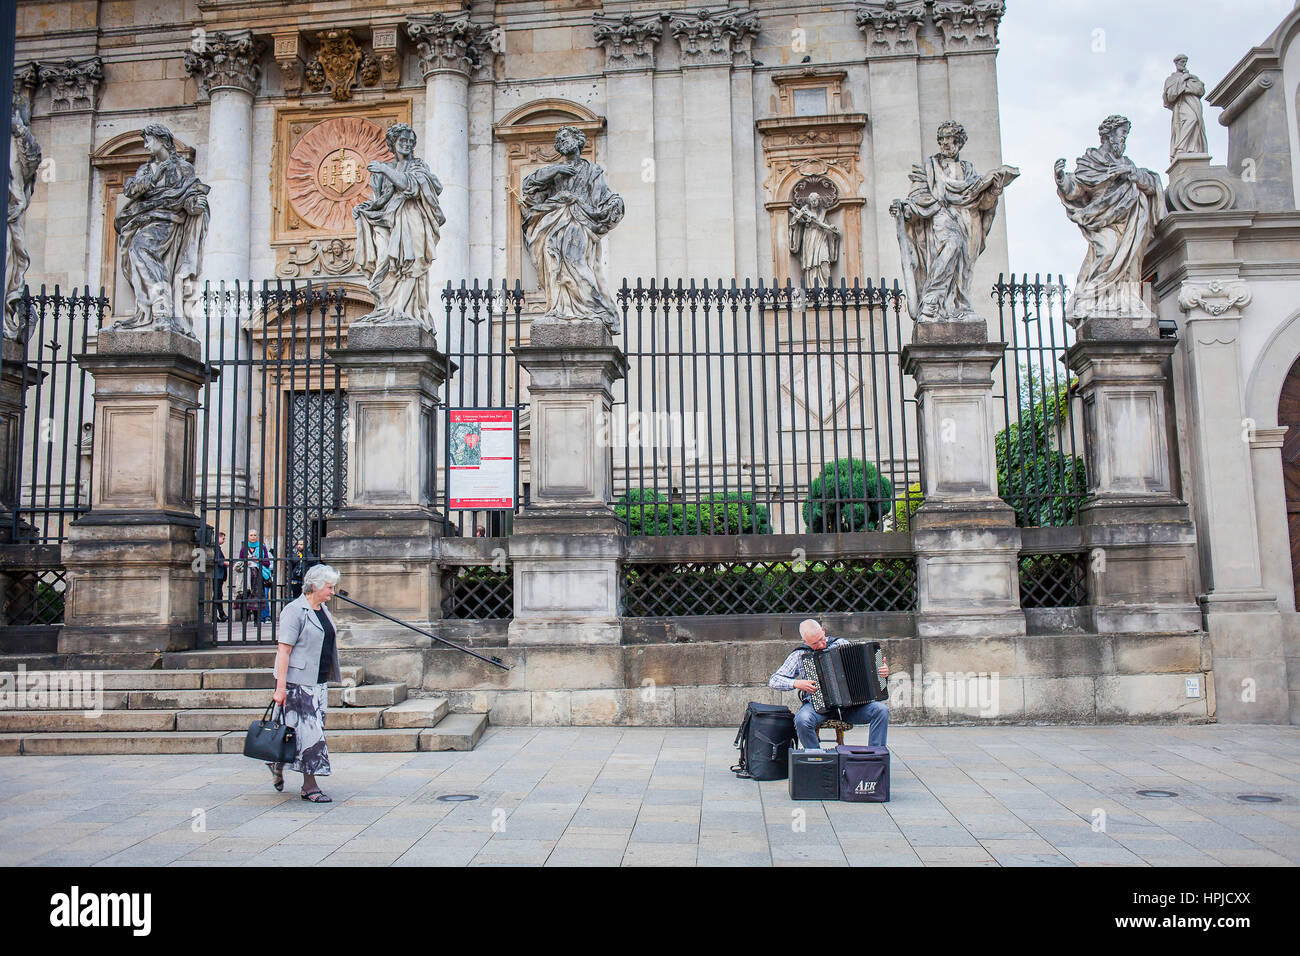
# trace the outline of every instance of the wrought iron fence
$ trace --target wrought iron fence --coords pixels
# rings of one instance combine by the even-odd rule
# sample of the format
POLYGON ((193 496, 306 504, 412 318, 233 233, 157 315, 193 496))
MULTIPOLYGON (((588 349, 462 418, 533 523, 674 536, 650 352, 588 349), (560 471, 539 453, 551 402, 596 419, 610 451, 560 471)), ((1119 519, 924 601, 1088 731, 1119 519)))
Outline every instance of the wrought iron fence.
POLYGON ((609 427, 616 508, 632 535, 684 535, 899 531, 905 527, 910 489, 919 495, 921 472, 913 388, 900 371, 902 294, 896 283, 802 288, 787 284, 672 284, 652 280, 619 289, 625 329, 620 343, 629 363, 609 427))
POLYGON ((276 282, 257 285, 245 281, 205 289, 202 337, 207 372, 202 397, 198 509, 213 560, 200 568, 200 633, 214 642, 274 643, 279 609, 299 594, 305 569, 318 562, 329 514, 342 505, 348 465, 344 427, 347 411, 341 370, 328 359, 327 349, 342 347, 347 293, 341 286, 276 282))
MULTIPOLYGON (((521 343, 524 292, 518 279, 511 287, 505 280, 489 281, 483 288, 476 279, 471 286, 463 281, 457 289, 449 282, 443 293, 447 321, 438 345, 448 355, 443 398, 445 408, 514 408, 517 430, 526 427, 527 398, 521 391, 521 371, 511 348, 521 343)), ((529 487, 524 467, 517 468, 516 507, 512 510, 448 510, 447 480, 439 484, 438 505, 448 517, 448 533, 464 536, 490 537, 509 534, 513 516, 528 499, 529 487)))
POLYGON ((996 432, 995 445, 1000 495, 1015 509, 1018 525, 1026 528, 1075 525, 1079 508, 1087 492, 1081 433, 1074 412, 1074 380, 1062 360, 1066 349, 1074 342, 1074 331, 1064 317, 1068 291, 1060 278, 1001 276, 991 295, 998 306, 998 335, 1008 346, 995 377, 995 409, 1000 398, 1000 429, 996 432))

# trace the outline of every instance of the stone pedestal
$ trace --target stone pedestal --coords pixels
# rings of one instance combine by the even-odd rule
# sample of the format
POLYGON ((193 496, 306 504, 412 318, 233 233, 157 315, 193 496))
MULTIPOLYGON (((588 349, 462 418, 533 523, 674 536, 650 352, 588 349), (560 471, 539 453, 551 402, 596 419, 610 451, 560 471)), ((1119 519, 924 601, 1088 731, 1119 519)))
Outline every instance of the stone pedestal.
POLYGON ((25 345, 7 338, 2 340, 3 355, 0 359, 0 626, 12 623, 11 608, 30 606, 34 599, 34 582, 24 571, 23 565, 29 565, 29 551, 21 547, 5 547, 27 538, 23 529, 34 530, 15 515, 21 497, 25 401, 26 390, 48 374, 27 364, 25 345))
POLYGON ((65 624, 57 646, 60 653, 119 653, 183 650, 194 646, 197 637, 199 572, 198 519, 194 511, 196 416, 204 374, 198 341, 171 331, 120 330, 100 332, 96 353, 77 356, 78 363, 95 378, 94 446, 89 513, 72 524, 62 554, 67 573, 65 624))
MULTIPOLYGON (((1200 630, 1200 613, 1195 601, 1196 535, 1188 506, 1175 493, 1176 462, 1171 454, 1167 364, 1176 346, 1172 340, 1125 338, 1079 341, 1068 350, 1065 360, 1078 378, 1084 420, 1088 494, 1079 518, 1089 558, 1092 624, 1099 633, 1187 632, 1200 630)), ((1141 318, 1129 324, 1113 319, 1123 329, 1142 324, 1141 318)))
POLYGON ((612 384, 626 373, 626 360, 600 321, 536 321, 532 324, 530 345, 514 347, 518 362, 529 373, 532 467, 531 504, 515 521, 509 549, 514 568, 515 609, 508 636, 511 644, 560 644, 620 643, 622 630, 619 615, 619 574, 624 545, 623 526, 611 508, 612 478, 608 432, 611 426, 612 384))
MULTIPOLYGON (((345 508, 331 515, 321 557, 341 574, 340 586, 356 599, 423 628, 440 614, 441 597, 433 545, 444 529, 444 515, 435 510, 435 464, 441 454, 438 391, 455 368, 437 348, 434 336, 413 323, 408 325, 352 325, 345 348, 327 350, 331 359, 347 376, 348 407, 347 426, 348 482, 345 508)), ((405 648, 429 646, 429 639, 341 601, 333 611, 341 624, 340 645, 405 648)))
POLYGON ((914 342, 903 350, 902 368, 916 380, 926 499, 911 522, 918 567, 917 633, 922 637, 1003 637, 1023 635, 1027 627, 1019 602, 1018 556, 1022 540, 1013 509, 998 497, 992 402, 992 371, 1001 359, 1006 344, 983 341, 983 322, 917 324, 914 342))

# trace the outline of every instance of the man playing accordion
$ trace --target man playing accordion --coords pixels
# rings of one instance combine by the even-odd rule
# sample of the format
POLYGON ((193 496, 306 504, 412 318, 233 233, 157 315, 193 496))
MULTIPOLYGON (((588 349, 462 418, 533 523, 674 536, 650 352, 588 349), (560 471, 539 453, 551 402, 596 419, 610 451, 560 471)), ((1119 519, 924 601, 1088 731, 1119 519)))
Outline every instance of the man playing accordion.
MULTIPOLYGON (((769 686, 779 691, 798 691, 802 705, 794 719, 801 746, 806 749, 820 749, 817 729, 830 718, 817 713, 809 698, 818 686, 804 677, 802 661, 808 654, 847 642, 837 638, 828 638, 824 629, 817 621, 810 619, 802 622, 799 630, 804 644, 794 650, 769 680, 769 686)), ((887 704, 881 700, 868 703, 842 709, 842 718, 853 724, 869 724, 869 746, 886 747, 889 712, 887 704)), ((888 664, 882 662, 878 670, 882 682, 889 676, 888 664)))

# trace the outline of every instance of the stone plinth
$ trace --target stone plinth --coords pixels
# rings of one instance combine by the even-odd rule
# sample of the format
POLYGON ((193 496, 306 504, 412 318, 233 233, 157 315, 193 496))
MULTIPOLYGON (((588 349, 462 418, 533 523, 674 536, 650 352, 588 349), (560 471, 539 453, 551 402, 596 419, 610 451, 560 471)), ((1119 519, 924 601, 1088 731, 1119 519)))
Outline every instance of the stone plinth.
POLYGON ((89 513, 72 524, 62 551, 67 574, 65 624, 58 645, 59 653, 144 652, 187 649, 196 643, 198 615, 198 520, 194 511, 196 416, 205 373, 197 340, 171 331, 108 330, 100 333, 96 353, 77 356, 78 363, 95 378, 95 415, 89 513))
POLYGON ((1176 346, 1172 340, 1127 338, 1078 342, 1067 351, 1066 362, 1077 376, 1086 436, 1088 496, 1079 513, 1084 543, 1090 548, 1091 620, 1098 632, 1122 633, 1199 631, 1202 618, 1195 599, 1196 534, 1188 506, 1175 493, 1176 462, 1170 452, 1166 365, 1176 346))
MULTIPOLYGON (((438 617, 441 600, 433 543, 444 532, 444 516, 434 508, 436 460, 441 451, 438 391, 456 367, 437 349, 434 336, 417 325, 358 325, 351 327, 346 348, 327 350, 332 361, 347 374, 348 408, 347 428, 348 484, 345 508, 329 517, 329 529, 323 545, 323 559, 341 573, 340 585, 358 600, 422 627, 438 617)), ((427 647, 429 639, 343 602, 334 611, 341 624, 340 643, 346 646, 427 647)))
POLYGON ((549 322, 539 319, 532 324, 530 345, 514 348, 519 363, 529 374, 532 467, 531 504, 515 521, 509 549, 514 569, 515 609, 508 636, 511 644, 570 644, 619 643, 622 631, 618 605, 620 565, 623 553, 622 526, 610 506, 612 483, 609 443, 613 383, 625 374, 627 361, 600 320, 549 322))
POLYGON ((992 371, 1002 357, 1006 344, 982 341, 982 323, 970 322, 943 328, 941 323, 919 323, 914 343, 903 349, 902 368, 916 380, 926 499, 911 521, 918 566, 918 636, 1001 637, 1023 635, 1027 627, 1019 603, 1018 555, 1022 541, 1013 510, 998 497, 992 401, 992 371))

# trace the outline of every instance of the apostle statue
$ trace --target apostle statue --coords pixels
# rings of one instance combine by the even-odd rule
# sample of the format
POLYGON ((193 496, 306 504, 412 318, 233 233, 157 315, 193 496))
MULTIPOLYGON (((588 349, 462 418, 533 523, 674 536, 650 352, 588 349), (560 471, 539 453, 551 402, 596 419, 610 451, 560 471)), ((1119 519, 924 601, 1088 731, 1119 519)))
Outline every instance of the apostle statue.
POLYGON ((811 191, 803 202, 797 202, 792 205, 789 220, 789 237, 791 253, 799 258, 804 285, 808 288, 818 284, 824 287, 829 284, 833 264, 838 261, 842 232, 827 221, 828 204, 824 202, 819 192, 811 191))
POLYGON ((1131 124, 1124 116, 1111 115, 1099 125, 1100 146, 1088 149, 1076 162, 1075 174, 1065 173, 1066 159, 1059 159, 1055 165, 1056 189, 1070 219, 1079 227, 1089 245, 1078 275, 1075 291, 1066 313, 1073 325, 1089 318, 1147 318, 1152 316, 1141 295, 1142 257, 1161 217, 1164 199, 1158 174, 1138 167, 1123 154, 1131 124))
POLYGON ((367 163, 371 176, 372 198, 352 208, 357 230, 355 262, 367 276, 369 288, 376 298, 374 310, 356 322, 377 325, 414 323, 432 333, 435 329, 435 312, 427 274, 435 257, 439 229, 446 221, 437 198, 443 187, 424 161, 413 156, 417 138, 410 125, 399 123, 389 126, 385 137, 394 161, 367 163))
POLYGON ((1205 83, 1187 70, 1188 56, 1181 54, 1174 59, 1176 70, 1165 81, 1163 96, 1165 107, 1172 112, 1170 157, 1172 161, 1185 154, 1208 154, 1208 146, 1204 122, 1202 99, 1205 93, 1205 83))
POLYGON ((602 239, 624 216, 624 200, 609 188, 601 168, 580 156, 586 142, 585 133, 573 126, 564 126, 556 133, 555 148, 562 160, 529 173, 522 183, 520 202, 523 233, 547 305, 546 319, 601 319, 613 335, 619 332, 619 310, 608 291, 601 264, 602 239))
POLYGON ((980 321, 970 302, 969 291, 974 266, 983 249, 996 214, 997 202, 1004 188, 1019 176, 1018 168, 1002 165, 981 177, 972 164, 959 158, 968 138, 962 125, 948 120, 939 127, 937 135, 940 151, 912 169, 910 176, 913 187, 909 197, 891 202, 890 213, 896 218, 908 307, 914 321, 980 321))
POLYGON ((32 331, 30 308, 25 309, 22 300, 26 272, 31 262, 25 245, 24 217, 30 203, 41 158, 41 149, 30 129, 29 101, 22 101, 15 97, 9 148, 9 176, 5 263, 5 287, 3 337, 26 343, 32 331))
POLYGON ((178 154, 171 131, 161 124, 149 124, 142 132, 143 143, 151 158, 124 185, 122 193, 125 200, 113 223, 118 236, 120 266, 135 296, 135 315, 118 321, 113 328, 170 330, 195 339, 191 319, 199 305, 198 277, 209 216, 207 197, 210 187, 199 181, 193 165, 178 154))

